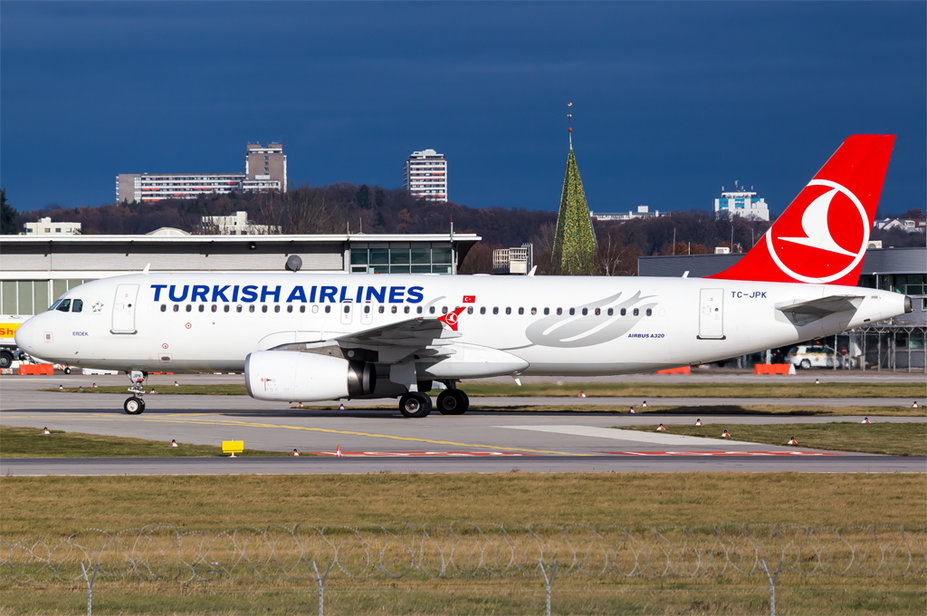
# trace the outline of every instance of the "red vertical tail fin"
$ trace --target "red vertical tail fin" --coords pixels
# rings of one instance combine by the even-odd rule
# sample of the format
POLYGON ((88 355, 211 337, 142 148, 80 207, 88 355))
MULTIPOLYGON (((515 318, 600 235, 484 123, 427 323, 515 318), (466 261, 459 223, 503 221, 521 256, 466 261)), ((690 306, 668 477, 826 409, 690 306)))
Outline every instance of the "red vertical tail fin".
POLYGON ((823 283, 856 286, 870 235, 894 141, 895 135, 852 135, 843 143, 771 227, 760 241, 732 267, 709 278, 761 281, 823 283))

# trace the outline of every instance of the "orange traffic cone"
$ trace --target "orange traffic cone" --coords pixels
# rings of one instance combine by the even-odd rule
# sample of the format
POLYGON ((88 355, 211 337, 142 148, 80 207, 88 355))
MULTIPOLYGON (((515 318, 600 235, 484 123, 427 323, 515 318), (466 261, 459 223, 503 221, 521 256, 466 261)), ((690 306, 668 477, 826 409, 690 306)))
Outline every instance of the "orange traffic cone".
POLYGON ((296 448, 295 447, 290 455, 294 457, 296 457, 300 456, 300 454, 296 448))
POLYGON ((694 425, 697 426, 702 426, 702 423, 700 419, 701 418, 697 419, 694 425))
POLYGON ((790 445, 798 445, 798 443, 794 436, 792 436, 788 442, 787 444, 790 445))
POLYGON ((730 436, 729 432, 725 429, 722 433, 721 437, 724 438, 730 438, 730 436))
POLYGON ((658 426, 657 430, 662 432, 666 430, 666 429, 662 423, 658 426))
POLYGON ((42 434, 45 435, 49 435, 51 434, 47 427, 44 427, 42 431, 42 434))
POLYGON ((176 441, 175 439, 172 439, 169 446, 171 448, 175 448, 179 446, 176 441))
POLYGON ((335 454, 336 457, 342 457, 342 451, 340 445, 340 443, 337 447, 335 454))
POLYGON ((859 423, 865 424, 869 424, 871 423, 868 417, 864 417, 864 419, 859 423))

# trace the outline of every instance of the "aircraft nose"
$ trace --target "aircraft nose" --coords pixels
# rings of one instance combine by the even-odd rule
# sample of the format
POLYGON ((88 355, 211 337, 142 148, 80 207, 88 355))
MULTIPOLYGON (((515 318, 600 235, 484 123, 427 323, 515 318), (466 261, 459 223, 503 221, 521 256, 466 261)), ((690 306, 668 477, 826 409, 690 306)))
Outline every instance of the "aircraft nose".
POLYGON ((17 328, 14 337, 17 346, 31 355, 37 354, 42 335, 39 324, 37 322, 38 318, 34 317, 25 322, 17 328))

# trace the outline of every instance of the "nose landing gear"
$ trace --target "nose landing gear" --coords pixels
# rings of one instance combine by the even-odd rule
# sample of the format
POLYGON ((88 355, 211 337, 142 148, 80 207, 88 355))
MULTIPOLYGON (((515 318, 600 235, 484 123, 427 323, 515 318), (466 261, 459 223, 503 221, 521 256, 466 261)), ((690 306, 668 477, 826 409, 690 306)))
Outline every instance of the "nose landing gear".
POLYGON ((142 397, 145 393, 144 383, 147 379, 147 373, 139 370, 131 370, 130 377, 133 386, 127 390, 134 395, 126 399, 123 406, 125 413, 132 415, 137 415, 143 413, 145 409, 145 404, 142 397))

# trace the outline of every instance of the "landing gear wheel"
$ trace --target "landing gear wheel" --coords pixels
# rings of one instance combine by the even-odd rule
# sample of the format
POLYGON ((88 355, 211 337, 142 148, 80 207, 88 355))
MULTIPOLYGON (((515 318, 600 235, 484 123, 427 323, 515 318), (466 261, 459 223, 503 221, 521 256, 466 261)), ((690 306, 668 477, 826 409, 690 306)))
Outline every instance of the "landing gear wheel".
POLYGON ((427 416, 432 411, 432 404, 431 399, 428 395, 418 392, 410 392, 405 394, 400 398, 399 407, 400 412, 404 417, 413 418, 419 418, 427 416))
POLYGON ((465 392, 455 389, 448 389, 440 393, 436 400, 437 408, 441 414, 448 415, 459 415, 463 414, 468 410, 469 404, 469 399, 465 392))
POLYGON ((800 365, 801 368, 806 370, 811 368, 811 364, 809 360, 808 359, 805 359, 801 360, 800 365))
POLYGON ((133 396, 125 400, 124 405, 124 409, 127 414, 136 415, 143 413, 145 409, 145 404, 142 398, 133 396))

